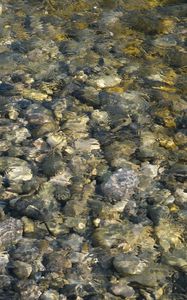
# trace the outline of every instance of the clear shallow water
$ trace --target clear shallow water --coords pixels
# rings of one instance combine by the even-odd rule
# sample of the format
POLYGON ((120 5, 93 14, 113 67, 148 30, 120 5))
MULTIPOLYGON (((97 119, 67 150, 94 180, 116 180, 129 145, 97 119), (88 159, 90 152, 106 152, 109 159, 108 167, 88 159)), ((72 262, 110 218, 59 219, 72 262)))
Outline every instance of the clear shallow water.
POLYGON ((147 299, 174 300, 186 299, 186 222, 187 218, 186 171, 186 19, 187 6, 184 1, 88 1, 47 1, 2 1, 0 41, 0 191, 0 299, 39 299, 43 300, 82 299, 147 299))

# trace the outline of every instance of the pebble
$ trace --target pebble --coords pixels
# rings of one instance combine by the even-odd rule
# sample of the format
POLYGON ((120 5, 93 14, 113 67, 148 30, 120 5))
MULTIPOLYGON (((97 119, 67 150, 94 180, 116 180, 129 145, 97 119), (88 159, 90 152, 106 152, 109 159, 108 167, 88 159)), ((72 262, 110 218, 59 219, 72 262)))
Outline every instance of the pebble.
POLYGON ((119 200, 123 198, 128 198, 133 194, 135 189, 138 185, 139 182, 137 174, 132 170, 123 168, 120 168, 115 172, 111 175, 106 183, 103 183, 102 188, 104 195, 110 199, 111 198, 117 200, 119 200))
POLYGON ((49 291, 45 291, 41 296, 40 299, 43 300, 59 300, 59 295, 57 291, 53 290, 47 290, 49 291))
POLYGON ((169 35, 166 35, 155 39, 154 41, 153 39, 153 43, 155 46, 164 47, 171 47, 177 45, 177 42, 175 38, 169 35))
POLYGON ((22 216, 23 228, 23 232, 26 233, 33 233, 35 231, 35 227, 34 222, 30 219, 24 216, 23 218, 22 216))
POLYGON ((119 84, 120 84, 121 80, 121 78, 116 76, 111 76, 107 75, 109 76, 104 76, 96 80, 96 82, 95 82, 97 87, 102 88, 104 88, 113 87, 119 84))
POLYGON ((10 276, 6 275, 0 275, 0 289, 5 289, 6 288, 7 289, 11 284, 11 280, 10 276))
POLYGON ((139 258, 132 254, 120 254, 114 258, 113 263, 114 267, 119 274, 123 276, 124 276, 128 274, 132 275, 133 274, 139 274, 143 272, 147 265, 146 262, 144 262, 139 258))
POLYGON ((124 279, 120 279, 118 282, 118 283, 112 285, 111 289, 114 295, 122 297, 126 299, 126 298, 130 298, 134 296, 135 292, 133 288, 129 286, 126 280, 124 279))
POLYGON ((163 262, 171 266, 173 266, 182 269, 185 273, 187 270, 187 266, 186 262, 187 256, 186 251, 184 247, 183 247, 179 249, 175 249, 170 253, 165 253, 162 258, 163 262))
POLYGON ((42 293, 39 287, 34 281, 35 280, 30 280, 26 279, 28 280, 22 280, 18 282, 16 287, 19 292, 21 300, 39 300, 40 297, 42 293))
POLYGON ((31 274, 32 270, 32 266, 30 264, 20 261, 14 261, 12 265, 13 271, 16 276, 20 279, 28 278, 31 274))
POLYGON ((7 253, 0 252, 0 274, 5 274, 7 269, 7 266, 9 262, 9 254, 7 253))
POLYGON ((76 141, 75 142, 75 148, 80 151, 83 152, 92 152, 94 150, 98 150, 100 149, 100 145, 98 141, 95 139, 92 138, 87 140, 80 139, 76 141))
POLYGON ((0 222, 0 248, 5 248, 5 249, 17 243, 22 237, 23 230, 21 221, 11 217, 6 219, 5 220, 0 222))
POLYGON ((32 179, 33 175, 31 170, 29 166, 15 166, 13 167, 9 167, 6 173, 6 176, 9 181, 17 181, 15 182, 22 181, 28 181, 32 179))
POLYGON ((21 91, 23 92, 22 93, 23 97, 33 100, 38 101, 51 101, 51 97, 47 94, 42 92, 36 91, 38 90, 25 89, 21 91))
POLYGON ((152 179, 156 177, 158 175, 159 165, 154 165, 149 163, 149 162, 145 162, 141 164, 141 167, 140 172, 146 176, 152 179))

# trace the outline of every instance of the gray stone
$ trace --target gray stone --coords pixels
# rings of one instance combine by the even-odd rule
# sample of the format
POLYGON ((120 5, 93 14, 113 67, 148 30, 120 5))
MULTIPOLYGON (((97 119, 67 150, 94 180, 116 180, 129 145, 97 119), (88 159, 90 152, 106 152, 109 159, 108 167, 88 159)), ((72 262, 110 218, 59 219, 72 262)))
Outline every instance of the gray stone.
POLYGON ((13 271, 16 276, 21 279, 28 278, 31 274, 32 270, 32 266, 30 264, 20 261, 14 261, 13 264, 13 271))
POLYGON ((19 220, 13 218, 9 218, 1 222, 0 223, 0 248, 6 249, 7 248, 12 245, 16 244, 22 237, 23 229, 22 222, 19 220))
POLYGON ((137 174, 132 170, 124 168, 120 168, 109 177, 108 181, 104 182, 102 186, 102 190, 105 196, 109 198, 109 199, 120 200, 123 198, 128 198, 134 193, 135 189, 138 185, 139 181, 137 174))
POLYGON ((113 263, 114 267, 119 274, 123 276, 129 274, 139 274, 143 272, 147 265, 147 263, 143 261, 139 258, 132 254, 120 254, 114 258, 113 263))
POLYGON ((114 295, 120 296, 126 298, 132 297, 135 293, 134 289, 128 285, 126 280, 124 279, 120 279, 119 282, 113 285, 112 285, 111 289, 114 295))
POLYGON ((53 290, 47 290, 49 291, 45 291, 41 296, 40 299, 43 300, 59 300, 59 295, 57 291, 53 290))

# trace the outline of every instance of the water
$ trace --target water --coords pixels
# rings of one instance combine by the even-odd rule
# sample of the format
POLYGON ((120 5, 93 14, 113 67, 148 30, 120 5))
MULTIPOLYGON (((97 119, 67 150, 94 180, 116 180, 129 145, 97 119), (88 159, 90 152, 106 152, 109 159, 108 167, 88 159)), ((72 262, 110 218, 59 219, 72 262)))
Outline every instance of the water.
POLYGON ((0 153, 0 240, 0 299, 5 300, 63 300, 142 299, 175 300, 186 299, 186 224, 187 220, 186 151, 187 140, 186 135, 187 106, 186 101, 186 28, 187 6, 185 1, 165 0, 142 0, 62 1, 58 0, 32 1, 7 1, 1 1, 0 10, 0 153), (21 220, 22 228, 17 239, 15 219, 21 220))

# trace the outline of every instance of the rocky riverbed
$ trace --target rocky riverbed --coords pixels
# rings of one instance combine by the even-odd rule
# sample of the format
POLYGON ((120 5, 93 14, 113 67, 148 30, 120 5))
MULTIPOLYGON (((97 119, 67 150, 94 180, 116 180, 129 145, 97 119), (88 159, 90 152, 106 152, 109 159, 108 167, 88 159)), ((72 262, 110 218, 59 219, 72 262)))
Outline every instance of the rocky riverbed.
POLYGON ((187 300, 187 180, 187 138, 186 133, 187 117, 186 78, 187 56, 186 47, 187 3, 181 0, 75 0, 39 0, 1 0, 0 7, 0 206, 0 300, 187 300))

